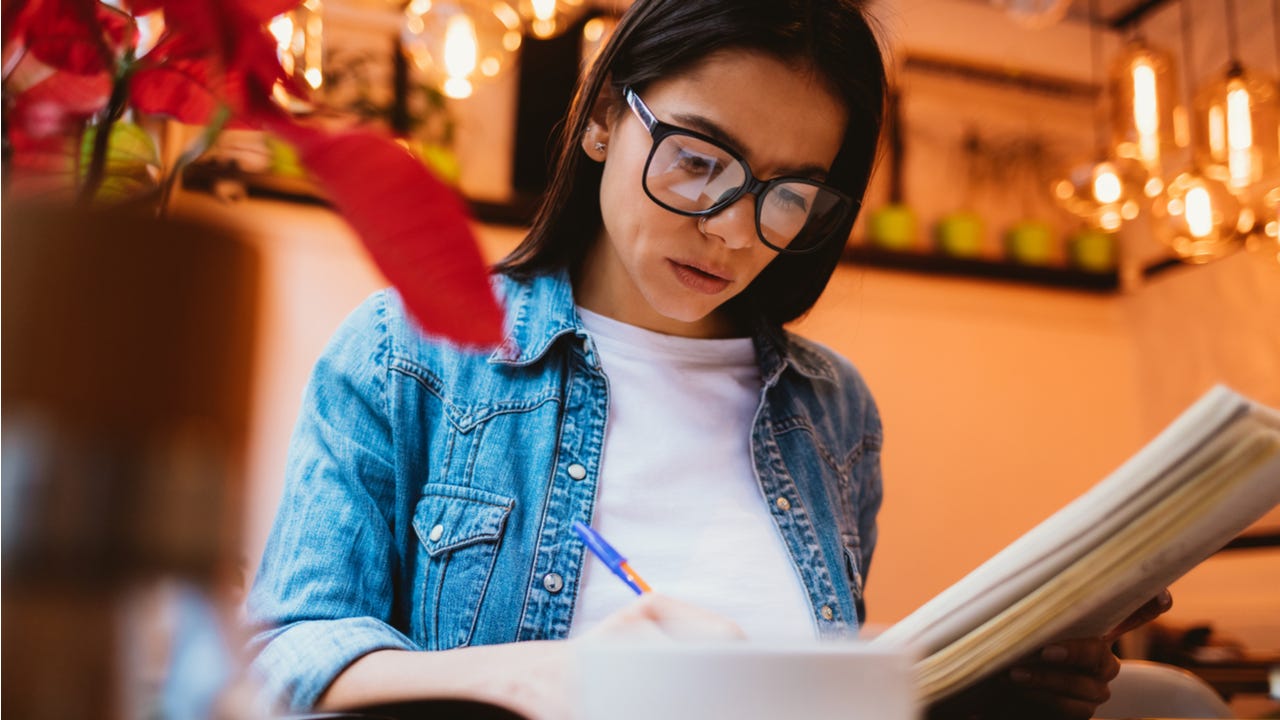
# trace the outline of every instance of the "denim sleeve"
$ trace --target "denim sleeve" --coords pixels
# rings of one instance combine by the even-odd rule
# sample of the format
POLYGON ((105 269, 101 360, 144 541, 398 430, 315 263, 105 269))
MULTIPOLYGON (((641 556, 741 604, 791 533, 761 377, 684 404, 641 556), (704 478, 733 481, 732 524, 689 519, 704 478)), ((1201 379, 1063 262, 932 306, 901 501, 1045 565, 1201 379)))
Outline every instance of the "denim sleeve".
POLYGON ((393 599, 393 575, 399 562, 391 523, 396 496, 388 402, 387 377, 390 348, 385 292, 372 296, 343 323, 314 367, 290 445, 283 494, 259 570, 246 600, 245 613, 249 626, 249 673, 272 705, 293 711, 310 709, 338 674, 359 657, 378 649, 417 649, 407 637, 389 624, 393 599))
POLYGON ((856 476, 862 479, 858 512, 858 528, 861 541, 861 570, 865 584, 878 538, 877 516, 882 503, 883 495, 881 464, 881 451, 883 432, 877 407, 870 394, 866 392, 864 412, 865 423, 863 433, 864 451, 859 462, 856 476))

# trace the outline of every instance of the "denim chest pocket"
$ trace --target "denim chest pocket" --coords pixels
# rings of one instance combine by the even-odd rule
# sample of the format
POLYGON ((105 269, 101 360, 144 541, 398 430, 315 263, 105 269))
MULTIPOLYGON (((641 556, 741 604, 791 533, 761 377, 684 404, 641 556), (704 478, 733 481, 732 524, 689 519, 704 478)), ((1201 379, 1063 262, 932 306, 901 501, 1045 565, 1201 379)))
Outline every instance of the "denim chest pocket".
POLYGON ((422 645, 429 650, 442 650, 469 644, 493 570, 506 522, 514 504, 514 499, 476 488, 433 484, 426 486, 414 512, 413 527, 421 546, 418 565, 417 609, 422 630, 422 645))

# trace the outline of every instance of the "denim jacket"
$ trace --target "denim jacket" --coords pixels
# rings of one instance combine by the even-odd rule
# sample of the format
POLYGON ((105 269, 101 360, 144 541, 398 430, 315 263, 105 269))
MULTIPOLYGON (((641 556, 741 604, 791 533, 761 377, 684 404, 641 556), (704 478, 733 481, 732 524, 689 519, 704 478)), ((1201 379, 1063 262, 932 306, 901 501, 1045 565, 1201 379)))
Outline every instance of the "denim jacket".
MULTIPOLYGON (((469 352, 415 331, 394 291, 374 294, 344 322, 315 366, 292 439, 283 498, 246 606, 251 672, 271 698, 290 710, 308 709, 347 664, 378 649, 444 650, 461 646, 563 638, 569 630, 586 553, 571 524, 591 521, 608 409, 608 387, 596 352, 575 311, 568 275, 562 271, 519 282, 499 275, 494 281, 507 311, 507 340, 492 354, 469 352)), ((853 366, 833 352, 784 331, 765 328, 754 335, 763 383, 750 444, 760 489, 805 590, 820 636, 854 634, 863 615, 862 586, 876 540, 875 516, 881 502, 880 421, 871 396, 853 366)))

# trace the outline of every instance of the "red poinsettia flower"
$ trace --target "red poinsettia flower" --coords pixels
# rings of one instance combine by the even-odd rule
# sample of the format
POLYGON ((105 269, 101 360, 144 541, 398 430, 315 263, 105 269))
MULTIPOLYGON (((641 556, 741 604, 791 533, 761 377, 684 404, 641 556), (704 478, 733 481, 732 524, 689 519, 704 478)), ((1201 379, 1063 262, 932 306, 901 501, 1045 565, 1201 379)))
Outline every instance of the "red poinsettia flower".
POLYGON ((243 117, 251 98, 270 97, 277 82, 297 97, 305 97, 307 88, 283 70, 277 57, 275 40, 264 26, 270 19, 297 6, 299 0, 140 0, 132 4, 136 13, 163 10, 166 30, 154 48, 141 60, 132 80, 131 98, 135 106, 148 112, 179 114, 179 119, 192 123, 205 123, 220 104, 226 104, 236 116, 243 117))
MULTIPOLYGON (((83 126, 83 117, 104 113, 107 128, 118 118, 120 97, 138 112, 166 115, 188 123, 206 124, 224 107, 237 122, 264 127, 296 145, 301 160, 340 213, 348 220, 388 279, 399 289, 411 314, 424 329, 468 345, 496 345, 501 339, 502 315, 490 288, 488 276, 460 199, 392 138, 367 130, 334 134, 300 124, 270 100, 278 84, 301 97, 306 89, 281 68, 274 39, 264 27, 269 19, 296 6, 299 0, 134 0, 128 5, 135 15, 162 10, 166 29, 156 45, 139 58, 133 57, 137 35, 133 18, 93 0, 5 0, 3 12, 7 91, 11 58, 26 55, 53 73, 28 84, 13 103, 10 142, 14 151, 13 168, 33 171, 46 181, 76 182, 80 143, 65 137, 67 124, 83 126)), ((102 133, 90 157, 100 172, 109 160, 108 144, 118 133, 102 133)), ((119 164, 137 165, 132 154, 119 164)))
POLYGON ((60 70, 81 75, 92 75, 112 71, 122 49, 133 46, 136 39, 135 25, 129 15, 95 0, 5 0, 3 12, 3 37, 6 48, 15 43, 26 52, 45 64, 60 70))

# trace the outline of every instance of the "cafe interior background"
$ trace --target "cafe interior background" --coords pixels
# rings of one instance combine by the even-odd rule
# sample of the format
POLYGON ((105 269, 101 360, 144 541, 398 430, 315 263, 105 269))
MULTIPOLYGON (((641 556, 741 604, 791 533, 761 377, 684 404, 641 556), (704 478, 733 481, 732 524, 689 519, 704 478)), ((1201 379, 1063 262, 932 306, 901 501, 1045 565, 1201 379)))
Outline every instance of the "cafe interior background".
MULTIPOLYGON (((886 497, 867 600, 872 631, 898 620, 1118 466, 1212 384, 1221 383, 1280 408, 1280 3, 1270 0, 880 0, 872 4, 891 51, 895 103, 884 155, 842 263, 816 308, 793 328, 852 359, 874 390, 884 418, 886 497)), ((313 104, 294 108, 336 124, 372 123, 395 133, 468 201, 484 258, 496 260, 519 241, 545 178, 547 137, 568 102, 572 81, 614 25, 625 2, 309 0, 270 23, 283 64, 313 88, 313 104)), ((259 131, 226 128, 211 149, 187 167, 168 203, 172 215, 209 218, 236 228, 258 254, 239 545, 246 576, 252 575, 279 498, 288 441, 311 364, 342 317, 385 281, 349 227, 307 178, 287 146, 259 131)), ((1233 548, 1213 556, 1174 586, 1175 607, 1164 619, 1168 644, 1195 637, 1201 659, 1280 657, 1280 511, 1272 511, 1233 548)), ((203 128, 140 119, 162 165, 203 128)), ((1234 698, 1241 714, 1275 711, 1257 689, 1234 698)))

